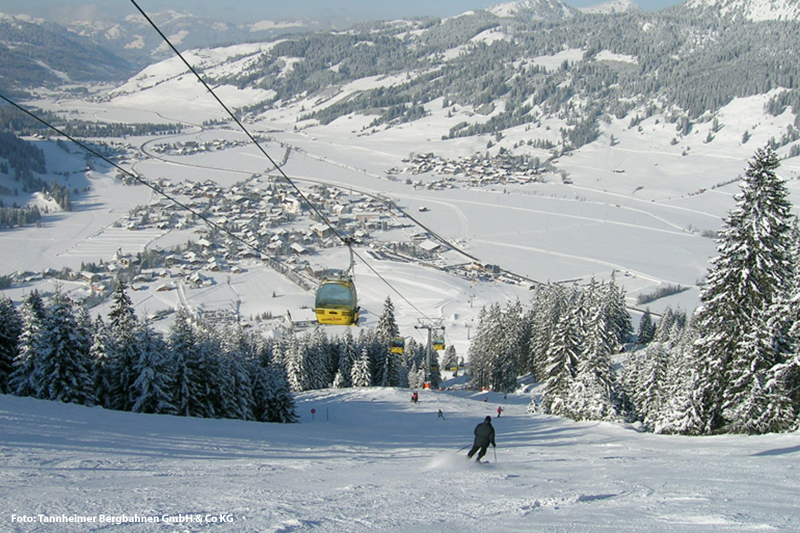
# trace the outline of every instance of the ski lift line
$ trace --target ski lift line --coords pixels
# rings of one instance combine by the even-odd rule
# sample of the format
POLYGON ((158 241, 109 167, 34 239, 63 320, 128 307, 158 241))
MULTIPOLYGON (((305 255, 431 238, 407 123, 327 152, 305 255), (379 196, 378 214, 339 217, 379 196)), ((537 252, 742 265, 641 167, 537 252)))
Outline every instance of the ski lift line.
MULTIPOLYGON (((233 112, 221 99, 191 64, 187 61, 183 55, 142 8, 137 4, 136 0, 131 0, 131 2, 170 48, 194 75, 252 142, 311 209, 353 253, 353 239, 343 236, 324 215, 316 207, 261 145, 233 112)), ((397 209, 415 223, 427 231, 438 240, 455 251, 473 260, 480 262, 478 258, 461 249, 424 225, 418 220, 402 209, 397 209)), ((425 315, 374 269, 364 261, 360 255, 355 254, 374 274, 386 284, 407 303, 421 315, 427 319, 425 315)), ((544 283, 500 268, 504 272, 518 276, 537 285, 544 285, 544 283)), ((631 306, 625 306, 630 310, 641 311, 631 306)), ((349 270, 353 271, 352 261, 349 270)))
MULTIPOLYGON (((269 256, 269 254, 221 226, 200 212, 185 204, 168 193, 132 172, 122 167, 94 149, 23 107, 0 93, 0 99, 72 142, 87 152, 102 160, 128 177, 147 187, 157 194, 162 196, 188 212, 196 216, 210 227, 217 230, 254 251, 260 256, 269 256)), ((352 241, 348 241, 348 245, 352 254, 356 257, 384 283, 421 316, 427 319, 429 318, 407 298, 384 277, 379 273, 356 251, 352 248, 352 241)), ((352 262, 350 267, 352 271, 352 262)))
MULTIPOLYGON (((343 236, 324 215, 316 207, 288 176, 238 118, 207 83, 199 73, 186 59, 141 7, 137 4, 136 0, 131 0, 131 2, 170 48, 194 75, 259 150, 313 211, 352 252, 357 257, 380 279, 422 316, 427 318, 425 314, 420 310, 373 268, 359 255, 355 253, 352 246, 353 242, 352 238, 343 236)), ((354 267, 351 261, 350 270, 354 267)))
POLYGON ((427 320, 431 319, 407 298, 383 276, 369 264, 355 251, 351 248, 352 252, 365 266, 385 284, 422 317, 427 320))
POLYGON ((196 216, 206 224, 242 244, 262 256, 269 256, 269 254, 229 231, 198 211, 182 202, 168 193, 132 172, 120 166, 86 144, 63 131, 0 93, 0 99, 62 136, 94 156, 102 160, 128 177, 147 187, 157 194, 162 196, 181 208, 196 216))
POLYGON ((169 39, 143 9, 137 4, 136 0, 131 0, 131 2, 163 40, 206 89, 250 140, 275 168, 319 218, 329 227, 339 240, 350 248, 352 241, 348 242, 347 237, 343 236, 324 215, 317 208, 290 178, 250 132, 233 112, 222 100, 194 67, 187 61, 183 55, 172 43, 169 39))

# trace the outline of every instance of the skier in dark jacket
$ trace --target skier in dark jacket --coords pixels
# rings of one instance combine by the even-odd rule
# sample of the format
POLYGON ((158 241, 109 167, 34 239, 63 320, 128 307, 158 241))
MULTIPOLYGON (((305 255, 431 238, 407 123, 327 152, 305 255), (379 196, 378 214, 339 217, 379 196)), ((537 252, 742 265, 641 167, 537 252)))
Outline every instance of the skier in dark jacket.
POLYGON ((475 461, 480 462, 481 458, 485 455, 490 444, 494 447, 496 447, 495 438, 495 432, 491 422, 491 417, 487 416, 482 424, 477 425, 474 431, 475 438, 473 446, 466 457, 472 458, 475 453, 479 452, 475 461))

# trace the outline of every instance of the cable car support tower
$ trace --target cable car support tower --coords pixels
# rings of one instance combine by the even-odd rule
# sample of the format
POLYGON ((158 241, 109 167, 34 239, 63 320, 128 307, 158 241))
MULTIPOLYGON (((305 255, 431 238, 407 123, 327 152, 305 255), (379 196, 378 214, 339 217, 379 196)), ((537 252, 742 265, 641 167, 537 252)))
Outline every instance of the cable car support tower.
POLYGON ((442 319, 437 320, 432 320, 420 321, 420 325, 414 327, 418 330, 427 330, 427 341, 425 367, 425 375, 423 388, 430 389, 432 385, 431 373, 432 369, 431 363, 434 350, 444 350, 445 346, 444 337, 445 327, 441 325, 442 319))

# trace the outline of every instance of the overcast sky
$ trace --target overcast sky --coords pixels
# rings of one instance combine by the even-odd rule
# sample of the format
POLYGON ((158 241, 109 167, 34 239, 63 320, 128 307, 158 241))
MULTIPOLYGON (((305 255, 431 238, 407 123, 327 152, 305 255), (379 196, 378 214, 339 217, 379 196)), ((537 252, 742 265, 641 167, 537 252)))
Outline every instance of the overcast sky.
MULTIPOLYGON (((146 12, 156 12, 170 9, 236 23, 297 18, 327 19, 379 20, 419 16, 435 16, 444 17, 456 15, 472 9, 480 9, 503 2, 499 0, 403 0, 386 2, 372 0, 168 0, 136 0, 146 12)), ((135 8, 129 0, 108 0, 93 3, 82 0, 2 0, 0 4, 0 12, 16 15, 24 13, 56 21, 75 19, 92 19, 99 16, 117 16, 135 12, 135 8)), ((682 0, 633 0, 643 9, 652 11, 676 4, 682 0)), ((608 0, 566 0, 567 4, 577 7, 583 7, 603 3, 608 0)))

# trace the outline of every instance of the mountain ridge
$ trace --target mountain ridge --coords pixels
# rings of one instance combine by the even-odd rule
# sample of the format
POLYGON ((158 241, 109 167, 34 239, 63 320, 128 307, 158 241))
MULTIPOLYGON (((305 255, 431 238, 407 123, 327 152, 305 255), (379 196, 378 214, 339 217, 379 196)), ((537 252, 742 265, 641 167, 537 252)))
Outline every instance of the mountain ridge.
POLYGON ((800 2, 796 0, 687 0, 684 4, 680 4, 678 7, 685 10, 701 13, 705 15, 744 19, 752 22, 773 21, 800 21, 800 2))
POLYGON ((106 81, 120 80, 134 72, 133 64, 91 41, 68 31, 59 25, 31 17, 18 17, 0 14, 0 52, 3 58, 3 72, 0 76, 0 88, 10 92, 16 92, 25 88, 56 85, 73 82, 106 81))
MULTIPOLYGON (((249 92, 236 106, 253 115, 318 94, 326 104, 312 106, 301 119, 326 124, 346 115, 374 116, 373 125, 390 127, 424 118, 426 104, 440 98, 448 105, 467 107, 486 120, 470 119, 454 125, 447 137, 502 133, 507 128, 536 123, 544 116, 563 117, 562 145, 566 151, 592 141, 598 134, 598 121, 604 116, 624 117, 638 109, 658 109, 676 124, 677 138, 688 134, 696 122, 706 120, 733 98, 764 94, 780 86, 790 95, 784 98, 793 109, 800 108, 794 80, 800 79, 800 30, 776 20, 753 22, 741 16, 725 18, 724 25, 708 29, 694 17, 702 9, 723 16, 720 6, 766 5, 764 0, 696 0, 668 13, 645 13, 626 0, 601 5, 586 13, 556 0, 527 0, 500 4, 452 18, 366 23, 344 30, 284 34, 256 45, 192 48, 192 31, 184 28, 198 19, 184 12, 169 11, 152 16, 177 47, 193 49, 190 54, 210 83, 249 92), (376 77, 405 77, 403 82, 349 92, 346 98, 328 98, 355 81, 376 77), (615 17, 613 26, 607 23, 607 16, 615 17)), ((126 16, 128 27, 94 25, 84 38, 103 36, 148 58, 168 51, 161 40, 145 40, 144 33, 156 35, 140 16, 126 16)), ((155 63, 120 85, 110 98, 148 90, 156 81, 171 83, 181 75, 155 63)), ((258 23, 257 28, 289 30, 297 28, 291 23, 258 23)), ((59 67, 48 63, 50 79, 59 80, 59 67)), ((798 5, 786 2, 766 2, 771 5, 798 5)))

